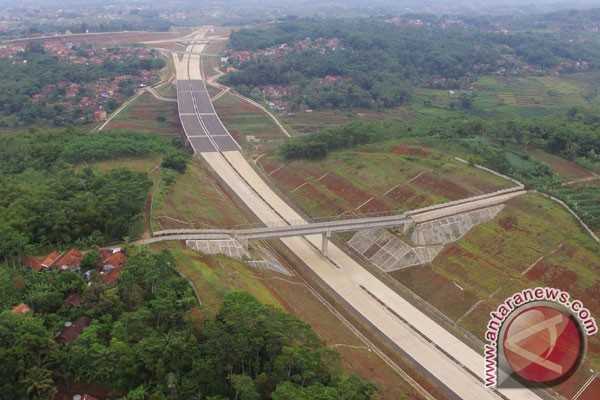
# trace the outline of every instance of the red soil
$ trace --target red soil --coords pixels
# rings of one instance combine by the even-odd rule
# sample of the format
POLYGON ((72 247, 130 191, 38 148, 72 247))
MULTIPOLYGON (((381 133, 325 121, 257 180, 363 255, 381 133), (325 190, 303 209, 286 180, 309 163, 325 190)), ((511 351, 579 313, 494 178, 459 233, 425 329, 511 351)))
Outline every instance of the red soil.
POLYGON ((429 173, 423 174, 413 181, 413 184, 427 191, 447 198, 453 200, 461 199, 467 197, 471 194, 468 190, 453 182, 439 178, 429 173))
MULTIPOLYGON (((554 388, 555 390, 567 399, 572 399, 573 397, 581 388, 589 378, 590 374, 587 369, 580 368, 570 377, 559 385, 554 388)), ((585 397, 581 396, 578 400, 595 400, 600 397, 585 397)))
POLYGON ((596 400, 600 398, 600 379, 597 377, 587 388, 582 394, 579 398, 579 400, 596 400))
POLYGON ((410 288, 453 320, 457 319, 467 311, 478 299, 469 290, 461 290, 453 283, 443 276, 435 272, 429 267, 420 267, 418 268, 411 268, 392 273, 392 276, 410 288))
POLYGON ((351 204, 354 209, 372 197, 369 193, 363 191, 357 188, 344 178, 339 176, 334 173, 331 173, 320 181, 328 189, 351 204))
POLYGON ((401 185, 396 188, 392 191, 387 194, 386 196, 393 200, 402 204, 410 199, 411 199, 417 195, 417 193, 415 190, 408 186, 401 185))
POLYGON ((296 170, 292 170, 287 166, 280 169, 271 175, 271 176, 285 188, 289 190, 292 190, 305 183, 306 181, 304 177, 298 175, 296 170))
POLYGON ((538 281, 542 281, 551 287, 559 288, 563 290, 569 290, 577 283, 577 275, 575 272, 554 264, 546 263, 542 260, 526 274, 528 279, 538 281))
POLYGON ((403 144, 393 147, 392 151, 394 154, 403 155, 416 156, 423 157, 427 157, 431 154, 430 150, 419 146, 410 146, 403 144))
POLYGON ((535 281, 539 281, 545 274, 546 270, 548 267, 544 262, 543 260, 538 262, 535 266, 526 273, 526 277, 530 280, 535 281))
POLYGON ((279 163, 271 159, 267 158, 263 158, 259 160, 259 164, 266 173, 269 174, 276 170, 276 169, 281 167, 282 164, 279 163))
POLYGON ((371 200, 366 204, 356 211, 360 214, 373 214, 386 212, 392 210, 385 202, 376 198, 371 200))
POLYGON ((504 230, 509 231, 513 230, 514 228, 518 223, 518 222, 516 217, 511 215, 512 216, 507 216, 500 219, 499 219, 498 223, 504 230))
POLYGON ((327 216, 338 215, 344 212, 345 210, 333 202, 326 196, 321 192, 311 183, 308 183, 296 192, 294 194, 302 195, 303 197, 308 199, 319 204, 319 209, 322 213, 321 216, 327 216))

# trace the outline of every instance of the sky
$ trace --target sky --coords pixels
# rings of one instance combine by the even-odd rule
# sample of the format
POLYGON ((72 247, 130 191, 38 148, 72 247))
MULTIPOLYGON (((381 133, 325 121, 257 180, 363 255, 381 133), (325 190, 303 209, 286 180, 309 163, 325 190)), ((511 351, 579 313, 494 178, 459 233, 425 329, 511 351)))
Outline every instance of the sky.
POLYGON ((185 8, 214 6, 237 7, 246 7, 289 10, 290 13, 299 10, 331 10, 336 8, 387 11, 394 13, 428 12, 438 14, 450 13, 479 14, 513 14, 540 13, 572 8, 600 8, 600 0, 16 0, 0 0, 0 6, 15 8, 23 6, 37 6, 57 8, 77 8, 77 5, 87 6, 100 4, 119 3, 130 5, 136 4, 158 8, 184 6, 185 8))

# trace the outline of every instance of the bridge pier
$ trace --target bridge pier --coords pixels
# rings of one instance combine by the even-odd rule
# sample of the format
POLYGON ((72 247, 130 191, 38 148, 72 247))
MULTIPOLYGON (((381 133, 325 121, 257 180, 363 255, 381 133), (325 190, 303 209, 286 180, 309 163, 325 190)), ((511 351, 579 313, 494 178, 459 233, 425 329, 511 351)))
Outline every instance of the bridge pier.
POLYGON ((322 233, 322 250, 321 248, 322 253, 326 258, 328 254, 328 246, 329 240, 331 236, 331 231, 327 231, 322 233))

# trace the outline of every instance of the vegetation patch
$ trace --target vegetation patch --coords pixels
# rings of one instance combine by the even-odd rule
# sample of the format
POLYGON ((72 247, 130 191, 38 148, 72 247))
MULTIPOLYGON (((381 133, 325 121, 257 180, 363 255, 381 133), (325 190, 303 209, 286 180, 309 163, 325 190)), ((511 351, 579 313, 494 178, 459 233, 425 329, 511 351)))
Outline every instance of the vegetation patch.
POLYGON ((277 125, 261 110, 255 106, 248 103, 229 93, 227 93, 214 102, 217 112, 225 125, 234 138, 245 147, 253 148, 271 141, 283 139, 283 134, 277 125))
POLYGON ((198 305, 189 284, 175 272, 176 259, 168 252, 153 253, 143 250, 133 250, 116 286, 108 286, 95 281, 88 285, 78 273, 58 271, 39 273, 0 266, 0 282, 4 289, 0 298, 0 323, 4 347, 0 364, 3 368, 2 383, 4 393, 12 398, 23 398, 31 395, 49 400, 61 389, 73 382, 97 395, 98 388, 105 395, 133 398, 166 398, 170 396, 190 398, 200 393, 213 398, 292 399, 321 397, 371 399, 375 392, 375 386, 355 376, 344 375, 337 354, 323 345, 308 325, 273 307, 264 305, 248 294, 232 291, 224 295, 221 305, 213 312, 198 305), (86 321, 68 340, 55 341, 56 332, 65 332, 64 321, 86 321), (65 304, 67 297, 77 293, 82 299, 78 307, 65 304), (31 311, 20 313, 11 311, 14 304, 28 303, 31 311), (192 320, 199 326, 195 330, 192 320))
POLYGON ((140 132, 159 134, 167 136, 176 136, 183 133, 177 109, 177 103, 161 101, 155 98, 149 93, 144 93, 130 104, 122 111, 108 124, 108 129, 129 130, 140 132))
POLYGON ((136 224, 141 220, 148 191, 152 184, 146 173, 115 167, 94 169, 84 166, 88 162, 106 161, 115 159, 147 156, 178 153, 177 149, 169 142, 157 136, 129 133, 86 134, 68 130, 60 133, 7 135, 0 137, 0 220, 0 259, 18 259, 21 255, 50 247, 59 247, 74 244, 80 247, 123 240, 135 235, 136 224))
POLYGON ((155 230, 174 228, 201 228, 220 227, 229 228, 249 222, 240 209, 236 207, 234 202, 221 190, 217 183, 198 161, 190 161, 184 174, 176 174, 170 177, 164 176, 155 192, 152 209, 152 225, 155 230))

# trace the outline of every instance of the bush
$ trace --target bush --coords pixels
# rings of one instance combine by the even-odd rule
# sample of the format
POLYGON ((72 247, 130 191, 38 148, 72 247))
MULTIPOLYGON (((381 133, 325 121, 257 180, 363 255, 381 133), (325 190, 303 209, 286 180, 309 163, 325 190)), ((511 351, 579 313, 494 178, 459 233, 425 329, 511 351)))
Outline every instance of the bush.
POLYGON ((179 153, 170 153, 162 160, 161 165, 162 168, 166 168, 174 170, 180 173, 185 173, 187 166, 187 158, 183 154, 179 153))

